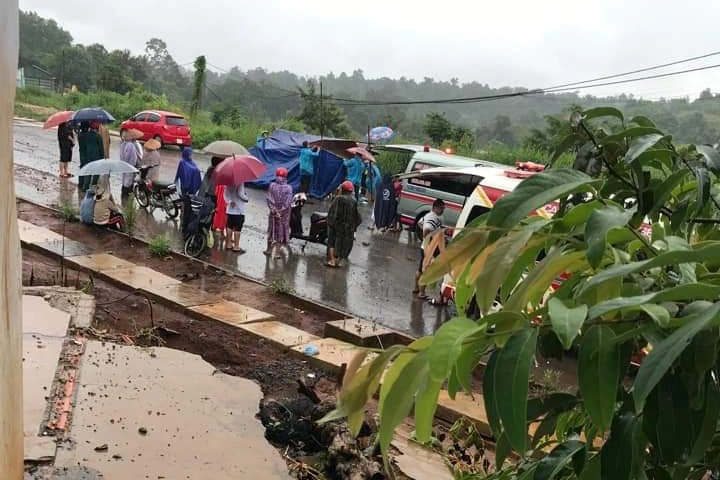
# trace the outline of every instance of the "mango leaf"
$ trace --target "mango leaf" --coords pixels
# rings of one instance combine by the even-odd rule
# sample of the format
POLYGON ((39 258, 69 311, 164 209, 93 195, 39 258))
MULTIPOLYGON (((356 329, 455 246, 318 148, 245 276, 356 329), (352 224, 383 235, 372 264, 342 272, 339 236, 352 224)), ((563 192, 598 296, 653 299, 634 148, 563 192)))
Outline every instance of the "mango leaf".
POLYGON ((528 318, 521 313, 514 311, 506 310, 502 310, 483 317, 489 330, 492 330, 492 336, 490 337, 497 347, 502 347, 513 334, 516 330, 529 324, 528 318))
POLYGON ((643 312, 649 316, 660 328, 665 328, 669 325, 671 320, 671 316, 667 309, 660 305, 650 304, 645 304, 635 307, 635 311, 636 310, 643 312))
POLYGON ((401 353, 388 370, 385 376, 381 389, 379 406, 380 420, 380 429, 378 438, 383 455, 387 459, 390 444, 396 428, 405 418, 409 414, 422 379, 427 376, 429 368, 427 360, 427 355, 425 351, 418 353, 401 353))
POLYGON ((461 317, 457 317, 443 324, 435 334, 432 344, 427 350, 430 366, 430 376, 433 380, 440 381, 444 381, 452 368, 461 352, 463 342, 466 337, 483 330, 474 321, 461 317))
POLYGON ((471 393, 473 389, 472 386, 472 373, 479 363, 491 344, 491 340, 484 331, 482 336, 478 334, 467 337, 466 342, 456 362, 454 373, 459 384, 466 392, 471 393))
MULTIPOLYGON (((564 198, 575 191, 587 190, 594 186, 599 185, 599 181, 581 172, 572 169, 562 168, 532 176, 520 183, 513 192, 499 199, 490 213, 487 221, 488 225, 501 229, 508 229, 514 227, 524 218, 534 211, 560 198, 564 198)), ((504 232, 495 230, 491 235, 491 241, 500 237, 504 232)))
MULTIPOLYGON (((666 149, 652 149, 638 155, 633 162, 642 165, 646 165, 655 162, 651 166, 662 170, 662 167, 669 168, 672 164, 674 153, 673 151, 666 149)), ((662 138, 669 142, 672 137, 669 136, 665 136, 662 138)))
POLYGON ((539 462, 533 480, 552 480, 566 467, 571 463, 574 457, 585 449, 585 444, 577 440, 569 440, 557 446, 546 456, 539 462))
POLYGON ((624 412, 613 420, 610 434, 601 451, 601 480, 628 480, 636 478, 635 474, 642 465, 642 458, 641 427, 637 418, 631 412, 624 412))
POLYGON ((696 167, 692 169, 697 181, 697 198, 695 212, 700 213, 710 200, 711 186, 711 182, 710 175, 707 169, 699 167, 696 167))
POLYGON ((528 410, 527 421, 533 421, 538 420, 545 415, 551 413, 563 413, 572 409, 578 404, 578 398, 574 395, 566 393, 560 393, 556 392, 545 396, 532 398, 528 402, 528 410))
POLYGON ((613 266, 599 272, 586 282, 584 289, 595 285, 599 284, 612 278, 621 277, 655 268, 686 263, 700 263, 712 261, 720 257, 720 244, 711 244, 698 249, 687 251, 672 251, 664 252, 648 260, 613 266))
POLYGON ((588 260, 591 266, 597 268, 602 260, 607 246, 607 235, 609 230, 627 225, 634 214, 635 210, 627 210, 614 205, 608 205, 593 211, 587 222, 585 230, 585 239, 588 246, 587 255, 588 260))
POLYGON ((650 303, 658 303, 668 301, 684 301, 701 300, 720 297, 720 286, 703 283, 697 283, 693 284, 686 284, 666 289, 661 291, 633 297, 620 297, 598 303, 590 308, 588 317, 592 320, 609 313, 639 306, 650 303))
POLYGON ((489 425, 493 434, 496 439, 500 438, 502 434, 502 428, 499 410, 500 399, 496 392, 496 388, 498 360, 501 350, 497 348, 491 355, 488 361, 483 374, 483 391, 484 403, 487 415, 489 425))
POLYGON ((538 304, 553 282, 562 273, 571 273, 583 270, 587 268, 584 251, 564 252, 560 249, 554 248, 549 253, 527 276, 505 303, 505 309, 513 311, 523 311, 529 303, 538 304))
POLYGON ((631 164, 641 155, 646 152, 664 138, 664 134, 656 133, 649 134, 634 138, 629 147, 624 159, 626 163, 631 164))
POLYGON ((582 473, 578 476, 578 480, 601 480, 601 454, 596 454, 587 461, 583 469, 582 473))
POLYGON ((673 190, 687 178, 689 172, 685 169, 681 169, 674 172, 668 177, 663 182, 656 190, 656 195, 654 204, 649 214, 651 216, 657 214, 663 207, 667 205, 672 195, 673 190))
POLYGON ((584 322, 588 312, 588 307, 584 304, 574 308, 568 308, 562 301, 557 298, 551 298, 548 303, 548 312, 553 329, 565 349, 569 350, 572 346, 574 340, 577 336, 584 322))
POLYGON ((644 116, 639 115, 634 117, 630 120, 630 123, 634 123, 639 126, 644 127, 650 127, 655 128, 656 126, 654 122, 648 118, 644 116))
POLYGON ((585 224, 593 212, 598 209, 602 208, 603 204, 596 200, 579 204, 570 209, 561 219, 562 224, 567 227, 570 228, 585 224))
POLYGON ((512 336, 503 348, 495 352, 492 356, 485 373, 486 377, 492 365, 492 372, 490 380, 486 378, 484 384, 485 388, 484 393, 486 403, 492 406, 486 407, 491 425, 500 423, 509 442, 515 451, 524 456, 527 448, 527 425, 526 421, 530 370, 536 348, 538 335, 537 328, 523 328, 512 336))
POLYGON ((647 135, 656 134, 662 135, 662 132, 656 128, 648 127, 632 127, 613 135, 608 136, 598 140, 598 143, 602 145, 608 145, 614 143, 624 144, 626 140, 631 140, 635 138, 647 135))
POLYGON ((583 116, 585 120, 589 120, 602 117, 611 116, 617 118, 620 122, 624 124, 624 118, 623 114, 619 109, 612 107, 597 107, 583 111, 583 116))
POLYGON ((516 256, 515 262, 507 274, 501 287, 501 296, 503 301, 507 299, 517 285, 528 268, 532 265, 534 265, 539 254, 546 242, 545 238, 536 238, 529 241, 525 249, 516 256))
POLYGON ((695 145, 696 151, 702 155, 708 168, 716 174, 720 174, 720 152, 716 149, 711 146, 707 145, 695 145))
POLYGON ((437 408, 437 404, 439 393, 444 380, 434 380, 429 375, 422 379, 415 402, 415 429, 417 441, 423 444, 430 442, 432 438, 432 430, 435 412, 437 408))
POLYGON ((680 379, 672 375, 666 375, 652 392, 648 398, 643 411, 643 432, 658 451, 664 464, 669 465, 681 460, 691 440, 690 408, 687 390, 680 379))
POLYGON ((484 244, 489 233, 481 227, 480 228, 468 230, 463 232, 462 236, 458 235, 447 247, 427 268, 421 278, 422 284, 429 284, 441 279, 445 273, 448 273, 453 267, 453 265, 461 264, 466 265, 484 244))
POLYGON ((695 437, 693 441, 689 457, 686 463, 690 465, 700 461, 705 455, 713 440, 720 415, 720 392, 716 383, 712 378, 712 374, 708 373, 706 377, 705 399, 704 406, 700 411, 692 412, 695 437))
POLYGON ((614 332, 609 327, 600 325, 590 328, 581 339, 578 361, 578 380, 585 406, 593 422, 601 431, 605 431, 610 427, 616 404, 616 396, 621 373, 621 356, 620 347, 616 341, 614 332))
POLYGON ((635 380, 632 394, 635 403, 635 407, 638 412, 642 411, 646 399, 650 393, 657 385, 675 361, 690 343, 695 336, 710 325, 716 318, 720 312, 720 304, 716 304, 701 313, 684 317, 686 323, 661 342, 653 346, 652 350, 642 363, 635 380))
POLYGON ((551 165, 561 156, 577 144, 583 141, 583 138, 579 135, 573 133, 563 138, 553 152, 553 154, 550 160, 551 165))

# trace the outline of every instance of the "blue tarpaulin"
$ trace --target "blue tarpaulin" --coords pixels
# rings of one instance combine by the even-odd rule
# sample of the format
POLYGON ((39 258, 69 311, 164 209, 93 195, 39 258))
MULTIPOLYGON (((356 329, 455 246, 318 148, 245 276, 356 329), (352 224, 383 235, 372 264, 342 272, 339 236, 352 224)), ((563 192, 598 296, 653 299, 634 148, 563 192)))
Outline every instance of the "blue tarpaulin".
MULTIPOLYGON (((319 136, 308 135, 284 130, 277 130, 265 139, 260 139, 255 147, 249 149, 250 153, 267 165, 268 170, 261 178, 249 185, 258 188, 267 188, 275 177, 275 170, 280 167, 286 168, 289 173, 288 180, 296 193, 299 189, 300 179, 299 152, 304 141, 310 143, 320 140, 319 136)), ((315 165, 315 172, 308 192, 310 196, 319 199, 323 198, 336 189, 345 178, 345 171, 341 157, 322 149, 315 165)))

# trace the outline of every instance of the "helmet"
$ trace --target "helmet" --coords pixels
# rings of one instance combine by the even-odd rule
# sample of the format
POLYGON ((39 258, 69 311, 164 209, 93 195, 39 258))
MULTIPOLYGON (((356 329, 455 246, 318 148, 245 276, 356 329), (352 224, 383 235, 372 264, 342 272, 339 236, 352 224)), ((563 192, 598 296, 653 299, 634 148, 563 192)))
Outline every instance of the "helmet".
POLYGON ((352 182, 348 180, 345 180, 341 185, 342 190, 348 192, 353 192, 354 190, 354 186, 352 182))
POLYGON ((278 167, 280 168, 277 168, 275 173, 276 177, 282 177, 287 178, 288 176, 288 170, 282 167, 278 167))

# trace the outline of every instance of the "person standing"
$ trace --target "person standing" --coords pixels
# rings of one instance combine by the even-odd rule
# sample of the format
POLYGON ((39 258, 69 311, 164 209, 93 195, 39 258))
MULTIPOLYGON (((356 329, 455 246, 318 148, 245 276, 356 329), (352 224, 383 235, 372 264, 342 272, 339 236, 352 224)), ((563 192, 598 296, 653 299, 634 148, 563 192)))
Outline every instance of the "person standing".
POLYGON ((57 134, 60 153, 60 178, 69 178, 72 176, 68 170, 68 166, 72 159, 72 153, 75 142, 75 136, 72 128, 69 122, 64 122, 58 126, 57 134))
POLYGON ((307 194, 312 183, 312 179, 314 175, 316 164, 319 154, 317 147, 310 149, 307 141, 303 141, 303 146, 300 152, 299 161, 300 159, 301 183, 300 191, 307 194))
MULTIPOLYGON (((141 151, 137 142, 136 138, 132 136, 133 132, 126 132, 126 137, 121 139, 120 155, 120 159, 124 162, 134 167, 137 167, 141 160, 142 156, 141 151)), ((122 177, 121 199, 124 199, 128 197, 132 191, 135 173, 125 173, 122 177)))
POLYGON ((373 204, 375 200, 375 196, 376 190, 380 187, 378 186, 382 183, 382 179, 380 170, 374 162, 368 162, 367 166, 366 189, 368 195, 368 199, 371 204, 373 204))
POLYGON ((182 158, 178 165, 174 182, 178 185, 179 190, 182 195, 196 195, 202 183, 201 172, 195 163, 192 158, 192 150, 189 146, 182 149, 182 158))
POLYGON ((152 139, 145 142, 143 149, 143 154, 140 163, 140 167, 149 167, 145 177, 146 179, 154 182, 158 180, 159 176, 161 157, 159 152, 160 144, 157 140, 152 139))
POLYGON ((200 191, 200 196, 207 196, 212 200, 215 208, 215 212, 213 216, 213 221, 212 228, 219 240, 224 240, 226 235, 227 214, 226 211, 227 206, 224 199, 224 193, 225 187, 221 185, 216 185, 214 175, 216 169, 226 157, 215 156, 211 158, 211 164, 208 168, 203 179, 200 191))
POLYGON ((354 185, 348 179, 341 184, 342 194, 334 199, 330 207, 327 218, 328 224, 328 249, 329 259, 325 265, 333 268, 337 268, 345 264, 353 247, 355 233, 362 221, 358 208, 357 201, 352 197, 355 190, 354 185))
MULTIPOLYGON (((96 129, 100 126, 100 122, 83 122, 81 125, 81 130, 78 136, 78 140, 80 160, 80 166, 81 168, 91 162, 104 158, 104 148, 102 139, 96 129)), ((92 186, 98 183, 98 176, 83 176, 79 178, 78 187, 83 194, 92 186)))
POLYGON ((265 255, 271 255, 275 258, 279 258, 278 250, 283 248, 287 249, 290 236, 290 216, 292 207, 293 195, 293 191, 292 186, 287 183, 288 171, 284 168, 278 168, 276 171, 276 180, 270 184, 267 195, 267 203, 269 208, 267 249, 264 251, 265 255))
POLYGON ((240 183, 242 184, 225 187, 223 196, 226 203, 227 222, 227 226, 230 236, 230 240, 226 245, 226 249, 242 254, 246 251, 240 248, 240 236, 245 220, 245 205, 249 200, 245 192, 244 183, 240 183))
POLYGON ((356 201, 359 201, 360 190, 363 172, 364 168, 364 164, 359 154, 357 154, 350 159, 344 160, 344 166, 346 167, 347 171, 346 179, 352 183, 356 201))
MULTIPOLYGON (((443 214, 445 209, 445 202, 441 199, 437 199, 433 202, 432 210, 425 215, 421 220, 422 241, 421 246, 419 267, 415 279, 415 288, 412 292, 417 295, 417 298, 425 300, 429 298, 426 294, 426 290, 424 285, 420 285, 419 281, 425 269, 425 260, 426 250, 435 235, 442 235, 443 214)), ((440 253, 437 248, 433 254, 434 258, 440 253)))
POLYGON ((384 180, 378 188, 377 196, 374 207, 374 226, 383 232, 389 229, 394 229, 396 225, 397 199, 395 195, 395 191, 392 180, 391 175, 385 175, 384 180))

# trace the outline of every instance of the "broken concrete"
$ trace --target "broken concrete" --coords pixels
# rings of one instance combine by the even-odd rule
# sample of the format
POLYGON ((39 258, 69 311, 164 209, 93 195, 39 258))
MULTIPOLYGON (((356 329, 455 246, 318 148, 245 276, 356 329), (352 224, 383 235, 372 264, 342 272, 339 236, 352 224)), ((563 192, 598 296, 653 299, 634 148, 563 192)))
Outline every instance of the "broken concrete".
POLYGON ((190 310, 195 313, 231 325, 237 326, 246 323, 272 319, 273 315, 233 302, 223 300, 219 302, 193 307, 190 310))

